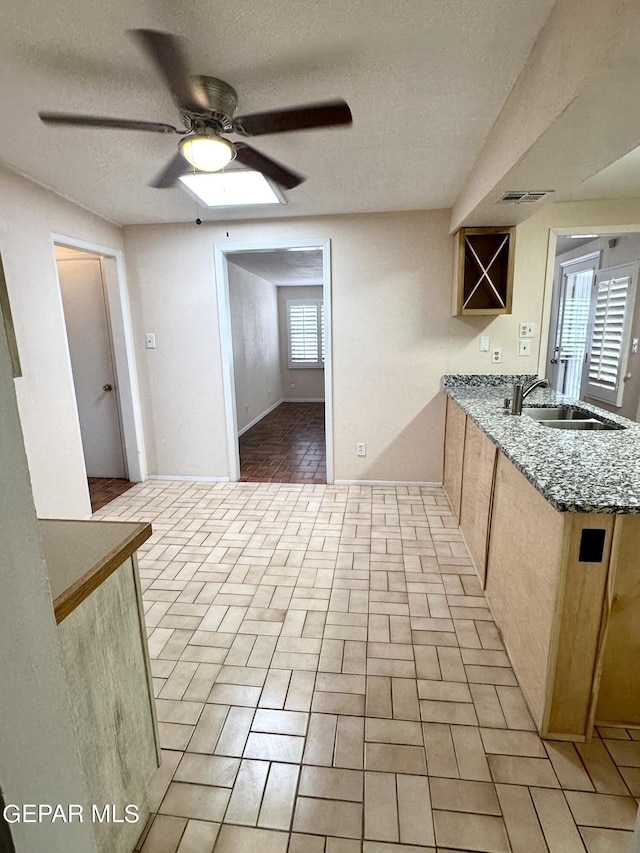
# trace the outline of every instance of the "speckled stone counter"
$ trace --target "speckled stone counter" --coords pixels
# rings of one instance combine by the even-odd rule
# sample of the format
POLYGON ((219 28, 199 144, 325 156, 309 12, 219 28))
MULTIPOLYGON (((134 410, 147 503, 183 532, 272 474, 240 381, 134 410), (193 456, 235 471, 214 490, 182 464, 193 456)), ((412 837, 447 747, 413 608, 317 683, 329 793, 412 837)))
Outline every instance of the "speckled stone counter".
POLYGON ((604 410, 546 389, 536 389, 525 399, 524 408, 536 406, 576 405, 595 414, 601 419, 623 425, 625 429, 606 431, 576 431, 547 428, 527 416, 511 416, 504 408, 504 397, 509 396, 514 382, 536 378, 529 376, 506 376, 448 375, 443 378, 443 389, 479 427, 499 449, 551 504, 556 509, 563 512, 640 514, 640 425, 604 410))

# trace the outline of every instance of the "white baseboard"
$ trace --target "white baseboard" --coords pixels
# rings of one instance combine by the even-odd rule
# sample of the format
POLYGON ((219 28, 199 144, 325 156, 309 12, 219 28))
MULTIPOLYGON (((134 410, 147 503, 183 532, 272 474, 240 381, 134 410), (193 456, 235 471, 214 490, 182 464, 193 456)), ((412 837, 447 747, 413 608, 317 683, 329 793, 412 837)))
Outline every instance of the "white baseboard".
POLYGON ((352 485, 375 486, 406 486, 429 487, 431 488, 442 487, 443 483, 439 482, 415 481, 393 481, 371 480, 334 479, 334 485, 352 485))
POLYGON ((281 404, 284 400, 282 398, 279 400, 266 410, 255 418, 248 424, 237 432, 238 437, 242 436, 243 434, 254 426, 281 404))
POLYGON ((223 477, 191 476, 167 475, 149 475, 147 480, 160 480, 186 482, 221 482, 226 483, 230 481, 229 476, 223 477))
POLYGON ((284 398, 281 402, 298 403, 324 403, 326 398, 284 398))

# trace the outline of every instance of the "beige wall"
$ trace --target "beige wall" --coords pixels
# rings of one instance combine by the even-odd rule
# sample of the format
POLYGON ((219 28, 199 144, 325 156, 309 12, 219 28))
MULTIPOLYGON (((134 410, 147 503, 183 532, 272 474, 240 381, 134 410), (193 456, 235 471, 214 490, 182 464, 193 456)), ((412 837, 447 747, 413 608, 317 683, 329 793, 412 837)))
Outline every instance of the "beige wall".
POLYGON ((281 369, 278 322, 278 297, 275 285, 229 262, 228 267, 229 296, 232 332, 234 379, 235 385, 237 425, 239 432, 260 417, 281 399, 281 369))
MULTIPOLYGON (((0 684, 0 784, 6 804, 51 803, 86 805, 86 795, 78 756, 60 652, 58 647, 51 595, 42 556, 35 510, 21 431, 4 327, 0 321, 0 470, 3 476, 0 491, 0 517, 2 521, 2 553, 0 561, 0 684)), ((44 823, 12 824, 11 832, 17 853, 85 851, 96 851, 90 823, 57 824, 44 823)))
POLYGON ((124 236, 137 344, 145 429, 151 473, 184 476, 228 476, 228 468, 213 257, 213 244, 261 243, 300 239, 331 240, 333 347, 333 423, 336 479, 415 481, 440 482, 442 462, 443 400, 439 391, 441 376, 448 372, 535 372, 536 359, 518 357, 518 321, 540 321, 545 266, 535 288, 516 289, 513 316, 493 318, 451 318, 453 241, 448 232, 450 211, 435 211, 311 218, 273 222, 125 227, 124 236), (503 363, 492 366, 488 353, 479 353, 479 335, 488 333, 503 350, 503 363), (157 332, 158 350, 145 351, 141 344, 145 330, 157 332), (367 457, 358 459, 354 450, 359 440, 367 443, 367 457))
POLYGON ((278 290, 278 299, 281 375, 282 396, 289 400, 303 399, 324 400, 325 395, 324 382, 324 370, 320 368, 301 368, 289 369, 288 364, 288 332, 287 301, 298 299, 323 299, 323 286, 280 286, 278 290), (292 382, 296 388, 291 388, 292 382))
POLYGON ((23 377, 16 380, 16 390, 35 503, 39 517, 83 518, 90 514, 90 508, 60 294, 57 279, 51 233, 57 233, 116 249, 122 249, 120 229, 0 166, 0 245, 22 367, 23 377))

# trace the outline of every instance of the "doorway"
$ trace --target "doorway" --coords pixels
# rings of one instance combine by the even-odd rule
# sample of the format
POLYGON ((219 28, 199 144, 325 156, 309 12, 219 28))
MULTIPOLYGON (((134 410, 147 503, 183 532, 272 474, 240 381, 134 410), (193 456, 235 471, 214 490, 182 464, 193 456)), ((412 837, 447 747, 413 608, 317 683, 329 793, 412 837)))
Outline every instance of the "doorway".
POLYGON ((328 242, 299 241, 290 243, 214 247, 221 337, 230 474, 230 480, 309 483, 331 483, 333 474, 332 437, 330 291, 328 242))
POLYGON ((114 291, 118 293, 115 259, 90 250, 54 243, 56 264, 85 465, 92 508, 94 512, 130 488, 142 473, 139 466, 131 466, 126 449, 121 390, 116 361, 116 352, 112 319, 121 313, 112 306, 114 291), (109 277, 112 285, 110 294, 109 277))

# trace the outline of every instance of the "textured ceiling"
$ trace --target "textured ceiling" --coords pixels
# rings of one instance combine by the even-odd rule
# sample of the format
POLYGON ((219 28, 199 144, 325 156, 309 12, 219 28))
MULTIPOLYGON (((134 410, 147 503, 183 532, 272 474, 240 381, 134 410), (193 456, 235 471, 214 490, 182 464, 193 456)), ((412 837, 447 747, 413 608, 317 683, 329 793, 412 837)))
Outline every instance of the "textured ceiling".
POLYGON ((311 251, 289 250, 273 250, 271 251, 257 251, 233 253, 228 256, 229 261, 258 276, 278 286, 293 285, 323 285, 323 255, 322 250, 311 251))
POLYGON ((195 203, 181 189, 155 190, 145 185, 174 153, 177 137, 121 131, 46 127, 37 119, 37 110, 77 112, 178 124, 177 111, 151 65, 124 31, 145 26, 185 36, 193 72, 222 78, 235 87, 240 97, 239 114, 342 96, 350 103, 354 127, 261 137, 255 147, 307 176, 305 184, 287 193, 287 206, 204 212, 203 219, 233 219, 451 207, 553 4, 553 0, 327 0, 252 0, 237 2, 118 0, 105 4, 96 0, 5 0, 0 38, 0 104, 5 132, 0 136, 0 161, 118 223, 187 221, 196 216, 195 203))

